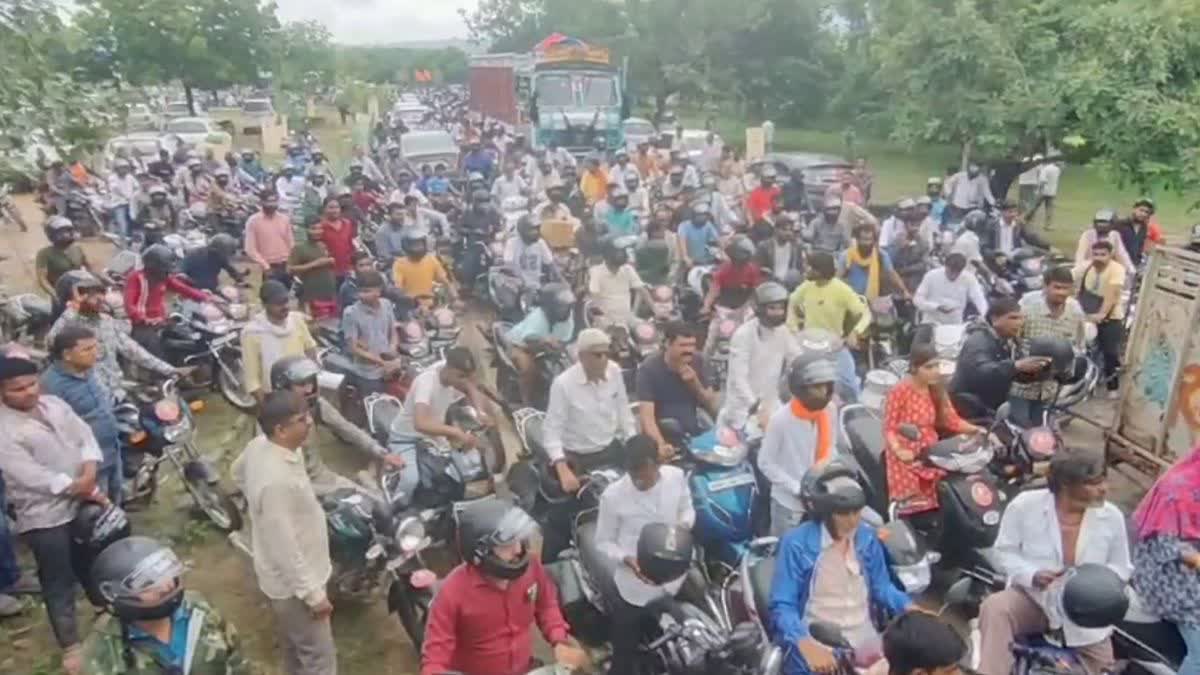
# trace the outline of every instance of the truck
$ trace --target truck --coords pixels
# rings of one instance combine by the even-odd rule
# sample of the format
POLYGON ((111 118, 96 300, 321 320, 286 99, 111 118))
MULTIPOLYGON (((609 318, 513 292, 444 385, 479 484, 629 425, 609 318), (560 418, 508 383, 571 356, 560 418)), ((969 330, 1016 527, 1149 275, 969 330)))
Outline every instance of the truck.
POLYGON ((625 93, 624 69, 614 67, 609 49, 557 34, 537 45, 532 54, 492 54, 473 57, 470 63, 469 90, 469 107, 472 111, 503 122, 526 136, 535 148, 544 148, 553 143, 581 156, 594 150, 596 138, 603 138, 608 150, 623 148, 625 144, 622 122, 628 115, 629 103, 625 93))

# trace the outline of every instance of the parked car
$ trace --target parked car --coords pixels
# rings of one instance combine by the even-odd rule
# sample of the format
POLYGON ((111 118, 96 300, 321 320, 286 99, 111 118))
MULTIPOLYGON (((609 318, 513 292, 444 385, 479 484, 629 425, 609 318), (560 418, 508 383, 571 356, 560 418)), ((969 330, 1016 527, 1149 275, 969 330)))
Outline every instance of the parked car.
POLYGON ((645 119, 632 117, 627 119, 623 123, 623 128, 627 146, 630 151, 634 150, 637 146, 644 142, 651 142, 658 136, 658 132, 652 123, 645 119))
MULTIPOLYGON (((694 164, 699 162, 702 154, 707 143, 707 139, 710 132, 703 129, 684 129, 682 137, 679 142, 679 146, 694 164)), ((724 143, 719 134, 716 134, 716 140, 719 146, 724 143)))
POLYGON ((146 104, 138 103, 128 105, 125 123, 125 128, 130 131, 154 130, 159 127, 159 118, 150 109, 146 104))
POLYGON ((190 145, 198 146, 206 144, 229 144, 233 141, 231 135, 220 127, 217 122, 206 117, 180 117, 168 121, 164 130, 164 135, 176 137, 181 141, 190 145))
POLYGON ((252 98, 244 100, 241 107, 244 118, 273 118, 275 114, 275 110, 270 99, 266 98, 252 98))
POLYGON ((407 102, 399 101, 394 106, 392 112, 392 117, 393 121, 398 120, 403 121, 406 126, 413 128, 419 125, 430 111, 428 107, 418 102, 407 102))
POLYGON ((157 160, 159 151, 164 149, 173 154, 179 142, 174 136, 164 136, 154 131, 139 131, 115 137, 106 144, 104 156, 105 166, 110 167, 118 149, 123 148, 127 150, 129 158, 140 162, 144 165, 157 160))
MULTIPOLYGON (((163 111, 163 117, 169 120, 172 119, 192 116, 193 114, 186 101, 174 101, 166 104, 163 111)), ((195 104, 196 114, 201 114, 206 111, 200 102, 196 100, 195 104)))
POLYGON ((420 166, 424 164, 434 166, 438 163, 444 163, 451 172, 456 171, 459 159, 459 147, 455 142, 451 134, 443 130, 416 130, 402 135, 400 139, 402 155, 414 168, 419 170, 420 166))
POLYGON ((798 152, 769 153, 760 161, 750 165, 749 170, 757 175, 761 170, 762 166, 768 162, 774 165, 781 176, 789 174, 796 169, 803 171, 805 186, 810 203, 817 207, 823 202, 825 191, 831 186, 837 183, 842 173, 853 169, 852 163, 842 157, 827 154, 798 152))

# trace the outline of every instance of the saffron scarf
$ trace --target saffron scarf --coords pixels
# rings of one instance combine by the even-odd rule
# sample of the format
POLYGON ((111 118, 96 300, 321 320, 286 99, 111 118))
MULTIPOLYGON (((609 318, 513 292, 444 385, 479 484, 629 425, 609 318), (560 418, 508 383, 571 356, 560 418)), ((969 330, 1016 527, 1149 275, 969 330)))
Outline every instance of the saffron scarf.
POLYGON ((847 251, 847 264, 867 268, 868 274, 867 286, 865 295, 869 299, 874 299, 878 297, 880 292, 880 259, 877 246, 867 255, 870 257, 864 257, 859 250, 858 246, 852 246, 847 251))
POLYGON ((798 399, 793 398, 790 403, 790 408, 793 415, 798 419, 814 423, 817 429, 817 446, 814 453, 814 463, 822 463, 832 456, 832 441, 830 415, 827 408, 813 412, 809 410, 798 399))

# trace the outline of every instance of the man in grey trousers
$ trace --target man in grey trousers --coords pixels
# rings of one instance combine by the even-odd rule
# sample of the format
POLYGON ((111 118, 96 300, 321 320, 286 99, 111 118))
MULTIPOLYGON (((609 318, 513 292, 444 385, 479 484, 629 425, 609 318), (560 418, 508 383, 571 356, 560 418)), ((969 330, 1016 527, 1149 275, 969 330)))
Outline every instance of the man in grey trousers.
POLYGON ((305 469, 302 447, 313 424, 309 407, 301 397, 289 391, 277 391, 268 395, 261 406, 258 419, 263 434, 252 440, 234 464, 233 472, 247 499, 251 528, 254 568, 260 589, 270 600, 284 654, 285 672, 289 675, 337 675, 336 653, 330 621, 333 609, 325 590, 331 571, 324 512, 315 495, 305 469))

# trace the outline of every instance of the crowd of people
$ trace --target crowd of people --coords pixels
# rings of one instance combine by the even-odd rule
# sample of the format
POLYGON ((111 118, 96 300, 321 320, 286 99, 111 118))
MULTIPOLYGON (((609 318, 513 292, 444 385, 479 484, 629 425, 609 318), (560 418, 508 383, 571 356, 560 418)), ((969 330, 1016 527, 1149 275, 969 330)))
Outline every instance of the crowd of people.
MULTIPOLYGON (((524 402, 536 400, 535 355, 569 345, 576 361, 548 383, 544 429, 548 476, 564 494, 577 494, 588 471, 610 465, 623 472, 599 500, 595 544, 614 564, 610 673, 631 673, 656 598, 689 593, 681 577, 664 578, 651 567, 689 536, 696 514, 673 427, 692 433, 712 425, 763 430, 756 466, 770 485, 770 532, 780 538, 765 630, 784 651, 788 675, 839 672, 834 650, 809 631, 816 621, 835 624, 855 647, 883 654, 890 674, 952 673, 966 653, 964 640, 894 585, 876 529, 861 518, 867 498, 859 477, 838 459, 838 408, 857 401, 876 300, 897 299, 912 330, 905 377, 887 393, 882 419, 889 498, 913 522, 935 517, 943 472, 921 461, 932 445, 948 435, 976 435, 1004 403, 1021 427, 1042 424, 1060 381, 1061 354, 1032 346, 1065 343, 1072 365, 1085 349, 1085 324, 1095 323, 1108 391, 1116 391, 1126 322, 1124 291, 1160 234, 1151 200, 1138 200, 1127 219, 1101 209, 1069 258, 1048 265, 1037 288, 1018 298, 997 291, 1017 250, 1046 245, 1029 224, 1040 207, 1050 230, 1060 166, 1035 156, 1019 179, 1020 205, 992 194, 986 172, 976 165, 928 181, 924 196, 901 199, 882 222, 869 208, 874 179, 864 160, 830 187, 813 190, 800 170, 782 175, 768 162, 748 171, 745 160, 712 132, 695 158, 667 135, 632 149, 595 146, 579 157, 552 142, 542 146, 465 114, 445 122, 464 149, 459 167, 410 165, 399 150, 403 128, 380 124, 339 181, 322 152, 298 142, 276 174, 268 174, 254 154, 164 157, 142 168, 119 160, 108 179, 114 232, 124 242, 151 232, 124 290, 129 332, 103 310, 104 284, 78 244, 63 203, 75 170, 51 166, 49 246, 37 256, 37 283, 63 306, 48 339, 51 364, 46 370, 19 354, 0 357, 0 415, 9 433, 0 442, 0 465, 17 529, 0 531, 0 592, 41 594, 68 673, 251 672, 252 667, 221 608, 183 586, 180 558, 161 541, 123 534, 121 451, 113 411, 125 360, 166 377, 192 374, 167 364, 159 341, 169 294, 214 302, 221 273, 241 282, 240 253, 257 273, 261 308, 241 333, 246 390, 256 398, 259 433, 239 455, 232 474, 246 500, 255 578, 272 611, 286 673, 327 675, 337 670, 326 519, 319 497, 340 488, 364 489, 324 464, 320 426, 413 486, 420 478, 416 453, 393 454, 318 394, 319 359, 310 324, 337 324, 360 392, 382 392, 388 375, 407 366, 399 356, 396 301, 466 296, 481 259, 443 260, 434 247, 449 230, 505 236, 496 266, 509 266, 538 302, 506 335, 524 402), (662 347, 639 363, 631 392, 612 358, 614 326, 629 326, 658 285, 684 289, 697 268, 711 271, 692 316, 662 323, 662 347), (251 195, 258 200, 235 234, 218 233, 179 262, 158 237, 186 228, 183 210, 219 229, 251 195), (952 378, 945 378, 946 358, 929 343, 934 326, 969 323, 952 378), (550 232, 561 225, 593 263, 578 280, 565 273, 550 232), (73 607, 77 581, 114 620, 80 636, 73 607), (711 368, 722 317, 737 317, 722 378, 711 368), (38 584, 16 565, 14 544, 19 537, 33 552, 38 584), (504 204, 519 196, 533 206, 504 233, 504 204), (580 294, 600 310, 594 327, 579 327, 580 294)), ((1106 467, 1097 454, 1073 449, 1053 458, 1047 488, 1024 491, 1005 508, 995 549, 1010 588, 987 598, 981 609, 981 673, 1008 675, 1013 637, 1059 628, 1092 674, 1113 664, 1108 630, 1071 627, 1046 604, 1071 567, 1104 564, 1132 583, 1200 651, 1195 619, 1197 535, 1192 524, 1193 459, 1173 468, 1142 502, 1131 555, 1120 510, 1106 501, 1106 467)), ((498 498, 462 518, 456 543, 462 561, 438 589, 421 650, 421 673, 524 674, 534 655, 531 626, 536 623, 558 663, 582 669, 589 661, 558 606, 556 588, 535 551, 539 525, 515 503, 498 498)), ((394 433, 472 448, 479 440, 444 419, 450 405, 469 399, 487 427, 500 415, 484 394, 475 355, 455 346, 412 381, 394 433)), ((0 594, 0 616, 22 612, 19 600, 0 594)), ((544 546, 563 549, 562 533, 546 530, 544 546)))

